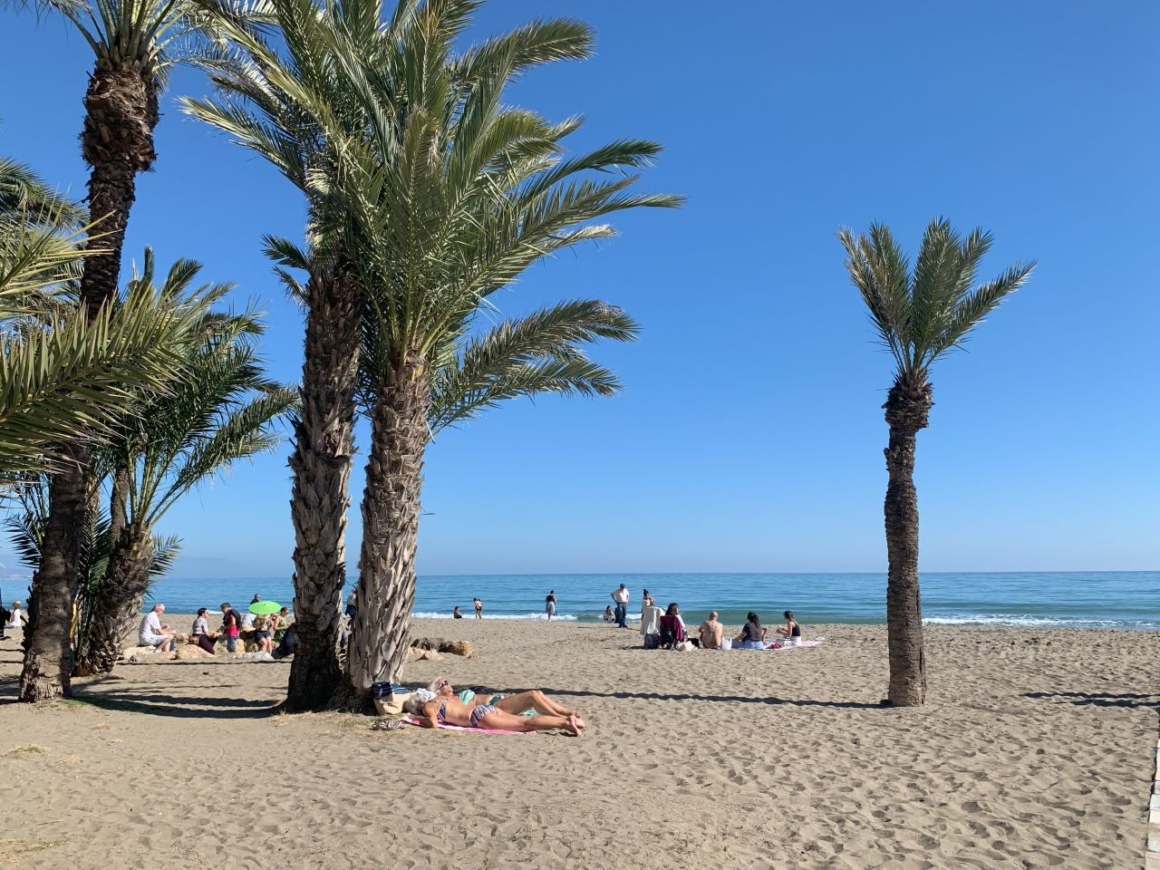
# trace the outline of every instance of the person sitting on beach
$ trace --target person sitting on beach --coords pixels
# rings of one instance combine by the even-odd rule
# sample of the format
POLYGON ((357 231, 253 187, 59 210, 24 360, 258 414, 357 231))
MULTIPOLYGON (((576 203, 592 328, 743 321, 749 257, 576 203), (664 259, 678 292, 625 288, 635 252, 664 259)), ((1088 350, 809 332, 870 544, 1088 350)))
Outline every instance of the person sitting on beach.
POLYGON ((783 613, 786 622, 786 626, 776 628, 777 633, 788 640, 790 645, 796 645, 801 643, 801 626, 795 621, 793 612, 788 610, 783 613))
POLYGON ((223 622, 221 632, 226 637, 227 652, 235 653, 238 639, 240 635, 242 622, 240 615, 228 602, 223 602, 220 608, 223 615, 223 622))
POLYGON ((663 614, 661 608, 651 603, 647 608, 642 609, 641 626, 642 643, 646 649, 653 648, 659 645, 660 627, 660 620, 663 614))
POLYGON ((576 715, 579 726, 583 728, 585 724, 577 711, 566 707, 552 700, 541 690, 531 690, 508 695, 485 692, 479 693, 466 689, 457 693, 447 679, 441 677, 431 683, 427 689, 438 697, 456 697, 463 703, 471 707, 488 704, 506 713, 524 716, 530 713, 567 717, 576 715))
POLYGON ((273 653, 273 633, 271 627, 271 616, 263 615, 258 615, 253 623, 253 639, 258 645, 260 652, 273 653))
POLYGON ((5 629, 22 629, 24 625, 24 615, 21 608, 21 601, 18 600, 14 601, 8 618, 4 623, 2 627, 5 629))
POLYGON ((607 605, 603 614, 603 621, 607 623, 615 621, 615 616, 611 605, 607 605))
POLYGON ((659 621, 659 646, 671 649, 676 643, 684 643, 686 632, 684 623, 679 614, 679 605, 673 601, 668 607, 665 614, 659 621))
POLYGON ((273 632, 273 644, 280 644, 289 626, 290 610, 288 607, 282 607, 279 613, 272 618, 271 629, 273 632))
POLYGON ((734 647, 744 649, 764 649, 764 644, 767 631, 761 624, 758 615, 750 610, 747 615, 747 621, 739 634, 733 641, 734 647))
POLYGON ((175 633, 168 625, 161 622, 160 617, 165 611, 165 605, 157 602, 141 621, 139 632, 140 645, 154 647, 155 652, 159 653, 171 650, 175 633))
POLYGON ((190 640, 211 655, 215 653, 215 641, 219 634, 209 632, 207 615, 209 610, 203 607, 198 610, 190 634, 190 640))
POLYGON ((463 616, 460 610, 459 606, 454 606, 452 616, 455 619, 462 619, 463 616))
POLYGON ((276 660, 282 659, 294 654, 296 647, 296 624, 291 624, 286 628, 277 648, 271 653, 272 657, 276 660))
POLYGON ((410 697, 403 708, 418 719, 419 724, 435 729, 442 725, 493 730, 523 732, 553 730, 566 730, 578 737, 583 727, 575 714, 568 716, 540 714, 525 717, 507 712, 491 704, 466 705, 453 694, 434 695, 430 690, 419 689, 410 697))
POLYGON ((716 650, 721 648, 723 637, 724 625, 718 621, 718 611, 712 611, 709 615, 708 619, 701 624, 698 630, 702 648, 716 650))

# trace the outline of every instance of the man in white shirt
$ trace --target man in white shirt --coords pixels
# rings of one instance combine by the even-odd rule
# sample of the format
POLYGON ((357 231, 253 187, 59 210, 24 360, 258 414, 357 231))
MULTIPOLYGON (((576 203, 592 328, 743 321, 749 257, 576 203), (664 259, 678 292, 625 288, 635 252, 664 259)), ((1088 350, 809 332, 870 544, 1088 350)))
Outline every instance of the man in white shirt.
POLYGON ((144 646, 153 646, 158 653, 168 651, 173 641, 175 633, 168 625, 161 622, 160 617, 165 611, 165 606, 158 602, 142 620, 139 631, 140 642, 144 646))
POLYGON ((623 582, 619 587, 610 594, 616 605, 615 610, 615 614, 618 627, 623 628, 627 628, 626 620, 627 614, 627 606, 630 598, 630 594, 623 582))

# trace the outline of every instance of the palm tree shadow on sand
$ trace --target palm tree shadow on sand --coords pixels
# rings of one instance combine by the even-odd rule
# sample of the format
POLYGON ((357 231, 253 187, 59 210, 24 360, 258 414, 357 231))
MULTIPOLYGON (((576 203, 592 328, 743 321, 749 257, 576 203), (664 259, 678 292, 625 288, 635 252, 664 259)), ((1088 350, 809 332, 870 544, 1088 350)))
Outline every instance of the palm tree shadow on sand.
POLYGON ((755 704, 772 706, 779 705, 828 707, 856 709, 887 709, 882 702, 857 702, 769 697, 759 697, 732 695, 718 695, 683 693, 639 692, 600 692, 547 687, 543 687, 541 691, 552 696, 556 695, 576 697, 601 697, 628 700, 651 700, 700 701, 755 704))
POLYGON ((1065 692, 1029 692, 1023 694, 1023 697, 1067 703, 1084 706, 1147 708, 1151 707, 1160 708, 1160 693, 1101 693, 1065 692))

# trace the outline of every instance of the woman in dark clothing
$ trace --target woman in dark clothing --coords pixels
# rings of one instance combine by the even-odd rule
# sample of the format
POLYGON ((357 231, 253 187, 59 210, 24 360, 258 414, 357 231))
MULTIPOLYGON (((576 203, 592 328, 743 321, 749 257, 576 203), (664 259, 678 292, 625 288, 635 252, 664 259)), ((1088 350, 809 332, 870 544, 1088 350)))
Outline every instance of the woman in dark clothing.
POLYGON ((747 622, 733 642, 735 646, 744 649, 763 649, 767 630, 761 624, 757 614, 751 611, 747 615, 747 622))

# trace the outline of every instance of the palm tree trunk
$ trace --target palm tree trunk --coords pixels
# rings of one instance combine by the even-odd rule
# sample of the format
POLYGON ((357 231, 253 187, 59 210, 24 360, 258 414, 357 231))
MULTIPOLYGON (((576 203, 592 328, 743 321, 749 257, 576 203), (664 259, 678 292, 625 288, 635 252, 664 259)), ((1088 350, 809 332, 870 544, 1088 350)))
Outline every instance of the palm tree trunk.
MULTIPOLYGON (((41 543, 41 559, 39 569, 33 576, 28 604, 28 620, 23 639, 24 654, 19 696, 20 701, 35 702, 70 696, 73 661, 71 626, 81 552, 82 531, 87 520, 87 493, 83 474, 61 473, 53 478, 50 488, 50 509, 41 543)), ((71 460, 80 451, 74 449, 68 452, 71 460)))
POLYGON ((94 600, 88 622, 89 633, 78 645, 80 651, 75 670, 75 676, 86 676, 111 672, 121 652, 121 640, 139 612, 151 580, 150 569, 155 555, 151 532, 136 525, 125 526, 114 543, 105 575, 94 600))
POLYGON ((328 276, 312 275, 307 290, 309 301, 300 413, 295 425, 295 447, 289 463, 294 475, 291 509, 296 538, 294 555, 295 617, 297 641, 290 672, 286 710, 292 712, 323 709, 341 684, 342 674, 336 653, 342 592, 345 584, 345 536, 351 460, 353 451, 354 395, 357 379, 360 333, 360 313, 357 285, 344 270, 328 276))
POLYGON ((895 383, 884 406, 889 427, 889 445, 885 452, 889 479, 884 508, 888 558, 887 617, 890 676, 888 699, 892 706, 920 706, 926 701, 926 678, 918 566, 919 542, 919 518, 916 487, 913 480, 917 432, 928 425, 929 410, 932 406, 931 387, 924 381, 915 386, 899 382, 895 383))
POLYGON ((348 649, 348 664, 345 683, 334 706, 357 712, 371 712, 371 687, 377 681, 395 681, 406 656, 409 625, 415 594, 415 569, 424 451, 428 440, 427 415, 431 396, 426 367, 421 359, 409 359, 395 369, 380 390, 373 413, 370 455, 366 472, 366 487, 362 504, 363 530, 357 612, 348 649))
MULTIPOLYGON (((157 85, 152 70, 141 71, 128 64, 121 69, 98 67, 91 77, 85 100, 86 114, 81 140, 83 155, 91 170, 88 185, 89 216, 95 223, 93 249, 101 251, 85 258, 80 287, 80 302, 90 320, 117 292, 125 230, 135 195, 135 174, 149 169, 154 162, 153 131, 158 121, 157 85)), ((73 667, 71 628, 73 604, 79 583, 79 556, 91 453, 83 444, 70 450, 71 467, 56 476, 50 494, 49 514, 41 550, 41 565, 34 577, 30 598, 37 600, 37 617, 26 632, 24 665, 21 681, 21 700, 32 701, 68 695, 73 667), (38 631, 46 636, 38 641, 38 631)))

